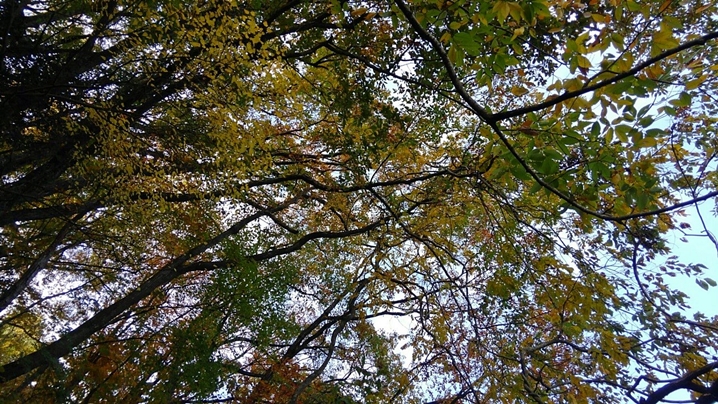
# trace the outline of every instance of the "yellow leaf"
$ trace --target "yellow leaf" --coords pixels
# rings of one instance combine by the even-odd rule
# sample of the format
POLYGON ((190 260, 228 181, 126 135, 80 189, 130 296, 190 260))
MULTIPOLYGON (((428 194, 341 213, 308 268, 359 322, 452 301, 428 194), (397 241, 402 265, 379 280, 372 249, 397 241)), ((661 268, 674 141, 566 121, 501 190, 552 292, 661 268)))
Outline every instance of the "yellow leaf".
POLYGON ((636 146, 640 148, 654 147, 657 146, 657 141, 655 138, 651 137, 645 137, 636 143, 636 146))
POLYGON ((673 35, 672 29, 668 26, 662 23, 660 30, 656 31, 653 36, 653 54, 675 47, 679 44, 677 40, 673 35))
POLYGON ((367 12, 367 8, 365 7, 361 7, 357 9, 351 11, 351 16, 354 17, 358 17, 366 13, 367 12))
POLYGON ((696 9, 695 14, 699 14, 703 12, 712 6, 713 4, 709 2, 709 3, 696 9))
POLYGON ((513 35, 511 39, 512 41, 524 33, 525 29, 524 27, 520 27, 520 28, 515 29, 513 35))
POLYGON ((687 82, 685 85, 686 90, 692 90, 697 88, 707 79, 707 75, 703 75, 693 80, 687 82))
POLYGON ((457 53, 456 48, 455 46, 451 46, 447 54, 448 58, 450 62, 455 63, 456 61, 457 56, 456 51, 457 53))
POLYGON ((659 78, 664 72, 664 70, 662 66, 657 64, 654 64, 645 69, 645 71, 648 77, 655 80, 659 78))
POLYGON ((699 58, 695 57, 685 64, 687 68, 695 71, 697 69, 701 69, 703 66, 703 61, 699 58))
POLYGON ((513 2, 509 2, 508 4, 507 2, 509 9, 509 13, 513 20, 518 22, 522 20, 522 14, 523 10, 521 6, 517 3, 513 2))
POLYGON ((440 38, 440 40, 441 42, 446 44, 447 43, 451 40, 452 35, 448 32, 444 32, 440 38))
POLYGON ((494 4, 492 11, 497 14, 497 18, 502 25, 505 22, 511 10, 508 2, 503 1, 499 1, 494 4))
POLYGON ((576 55, 577 61, 577 63, 580 68, 587 69, 591 68, 592 66, 591 62, 584 56, 582 55, 576 55))
POLYGON ((671 4, 673 0, 665 0, 661 6, 660 5, 659 13, 663 13, 668 9, 671 4))
POLYGON ((510 90, 513 95, 518 96, 524 95, 528 93, 528 91, 526 88, 519 86, 514 86, 510 90))

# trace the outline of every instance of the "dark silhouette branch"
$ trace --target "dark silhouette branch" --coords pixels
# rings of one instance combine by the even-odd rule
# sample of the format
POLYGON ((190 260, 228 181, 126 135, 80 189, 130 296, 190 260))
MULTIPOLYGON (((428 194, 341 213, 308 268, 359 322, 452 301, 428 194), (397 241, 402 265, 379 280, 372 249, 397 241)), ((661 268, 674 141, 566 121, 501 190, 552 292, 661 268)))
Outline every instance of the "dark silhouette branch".
POLYGON ((718 362, 713 362, 693 371, 685 373, 682 377, 663 386, 639 401, 639 404, 657 404, 673 392, 684 389, 695 391, 700 393, 713 395, 713 401, 703 401, 706 403, 718 401, 718 392, 713 392, 715 384, 709 389, 697 382, 698 377, 708 373, 713 370, 718 368, 718 362))
MULTIPOLYGON (((397 5, 405 17, 420 36, 431 44, 434 51, 438 53, 450 79, 457 92, 474 113, 488 124, 507 148, 511 154, 535 181, 578 211, 605 220, 617 222, 622 222, 630 219, 651 216, 678 209, 718 196, 718 191, 711 192, 700 197, 662 208, 649 211, 619 216, 612 216, 589 209, 575 201, 573 198, 559 190, 540 177, 536 171, 527 163, 514 147, 498 125, 499 120, 508 118, 498 114, 490 114, 471 97, 465 89, 458 76, 441 43, 422 27, 403 0, 396 0, 397 5)), ((610 79, 571 93, 564 94, 563 100, 573 98, 613 83, 621 79, 635 74, 639 71, 663 59, 687 49, 704 44, 708 41, 718 37, 718 32, 714 32, 665 52, 640 64, 627 72, 610 79)), ((552 100, 544 103, 548 106, 557 104, 552 100)), ((523 114, 533 111, 527 110, 523 114)))
POLYGON ((676 47, 663 52, 637 65, 633 68, 625 72, 616 74, 613 78, 607 79, 595 84, 584 87, 578 90, 567 92, 544 102, 526 107, 490 115, 490 122, 496 122, 549 108, 560 103, 594 91, 618 82, 626 78, 634 76, 639 72, 667 58, 683 51, 697 46, 701 46, 714 39, 718 38, 718 32, 712 32, 701 37, 684 43, 676 47))
MULTIPOLYGON (((191 259, 213 247, 226 238, 237 233, 251 223, 267 214, 261 211, 245 218, 210 240, 189 250, 161 268, 157 273, 144 282, 136 289, 107 307, 99 311, 93 316, 76 328, 52 343, 34 352, 5 365, 0 368, 0 383, 7 382, 25 374, 39 367, 52 364, 58 359, 68 354, 92 335, 114 321, 115 318, 143 299, 150 295, 153 291, 191 270, 216 268, 216 266, 184 265, 191 259)), ((267 211, 278 211, 295 202, 291 201, 267 211)))
POLYGON ((4 311, 20 293, 24 290, 39 271, 43 269, 57 249, 70 232, 77 218, 67 221, 50 244, 30 265, 25 272, 21 275, 19 279, 6 289, 0 296, 0 312, 4 311))

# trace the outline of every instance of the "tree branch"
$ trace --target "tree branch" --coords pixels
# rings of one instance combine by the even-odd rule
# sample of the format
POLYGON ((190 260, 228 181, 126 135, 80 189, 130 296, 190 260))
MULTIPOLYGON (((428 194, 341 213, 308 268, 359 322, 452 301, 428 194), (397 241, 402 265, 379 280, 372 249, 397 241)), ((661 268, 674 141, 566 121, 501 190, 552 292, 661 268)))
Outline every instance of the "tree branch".
POLYGON ((695 384, 696 379, 701 376, 708 373, 713 370, 718 368, 718 362, 713 362, 693 371, 688 372, 679 379, 669 383, 639 401, 640 404, 657 404, 667 396, 672 393, 678 390, 685 389, 697 391, 697 387, 695 384))
POLYGON ((718 32, 712 32, 694 40, 686 42, 676 47, 650 58, 627 71, 619 74, 611 78, 575 91, 567 92, 557 97, 541 103, 522 108, 490 115, 491 122, 496 122, 549 108, 566 100, 572 99, 615 83, 619 81, 632 76, 658 62, 678 53, 696 46, 704 45, 709 41, 718 38, 718 32))

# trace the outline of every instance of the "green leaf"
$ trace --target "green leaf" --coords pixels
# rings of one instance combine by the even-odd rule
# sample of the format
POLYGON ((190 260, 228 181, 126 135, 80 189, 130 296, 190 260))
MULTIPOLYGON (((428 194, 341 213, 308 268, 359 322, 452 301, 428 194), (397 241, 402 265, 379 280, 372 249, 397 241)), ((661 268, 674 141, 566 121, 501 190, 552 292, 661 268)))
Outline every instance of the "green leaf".
POLYGON ((631 80, 629 79, 624 79, 608 87, 608 92, 609 90, 611 94, 621 95, 626 92, 629 88, 631 88, 633 84, 631 80))
POLYGON ((548 148, 543 150, 544 153, 546 157, 552 160, 558 161, 562 159, 563 155, 554 149, 553 149, 548 148))
POLYGON ((597 175, 597 176, 607 180, 611 178, 611 171, 603 162, 599 161, 595 161, 588 164, 589 169, 597 175))
POLYGON ((555 173, 559 171, 559 165, 556 161, 549 158, 545 158, 547 159, 544 159, 541 165, 538 169, 538 171, 542 174, 546 175, 550 175, 555 173))
POLYGON ((689 93, 685 92, 681 92, 678 99, 674 99, 668 102, 672 105, 672 106, 680 108, 681 107, 686 107, 690 105, 691 103, 692 97, 689 93))
POLYGON ((234 402, 374 403, 452 398, 462 388, 458 370, 472 369, 469 380, 484 402, 576 402, 661 400, 646 360, 678 374, 703 367, 715 352, 714 332, 706 327, 679 327, 662 313, 685 313, 688 288, 667 278, 686 273, 707 289, 717 284, 688 256, 658 260, 682 215, 681 209, 654 212, 695 187, 718 183, 714 160, 718 107, 713 98, 718 51, 714 42, 654 58, 663 48, 702 43, 701 37, 717 30, 713 2, 654 0, 560 2, 446 0, 391 2, 225 0, 75 1, 14 1, 3 9, 0 145, 0 279, 0 397, 2 402, 164 402, 171 400, 234 402), (690 341, 690 353, 679 345, 654 341, 690 341), (639 71, 611 85, 604 84, 641 66, 639 71), (408 367, 398 349, 411 350, 408 367), (41 293, 46 282, 57 298, 41 293), (450 64, 437 57, 446 50, 450 64))
POLYGON ((640 148, 644 148, 655 147, 657 146, 657 141, 655 138, 651 137, 645 137, 636 142, 636 146, 640 148))
POLYGON ((540 183, 536 182, 529 190, 530 195, 531 194, 534 194, 541 190, 543 187, 540 183))
POLYGON ((460 32, 455 34, 452 38, 453 42, 461 47, 468 53, 473 56, 477 56, 479 52, 480 48, 473 35, 465 32, 460 32))
POLYGON ((531 175, 525 170, 523 166, 522 166, 517 163, 511 167, 511 173, 518 179, 527 181, 532 179, 531 175))
POLYGON ((628 141, 628 136, 627 138, 628 133, 632 131, 633 128, 629 125, 621 124, 622 125, 617 125, 614 129, 617 136, 620 141, 624 143, 628 141))

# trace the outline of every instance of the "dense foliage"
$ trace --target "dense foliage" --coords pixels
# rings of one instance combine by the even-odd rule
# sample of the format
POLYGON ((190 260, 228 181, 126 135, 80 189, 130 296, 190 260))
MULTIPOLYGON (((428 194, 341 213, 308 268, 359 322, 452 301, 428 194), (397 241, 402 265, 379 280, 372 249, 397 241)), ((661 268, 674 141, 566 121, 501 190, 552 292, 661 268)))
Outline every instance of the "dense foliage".
POLYGON ((671 257, 666 235, 690 226, 681 219, 689 210, 703 217, 715 213, 718 98, 718 15, 714 4, 691 0, 446 0, 345 1, 341 0, 101 0, 4 0, 0 5, 0 398, 4 402, 280 402, 311 403, 328 402, 659 403, 678 390, 700 403, 718 401, 718 318, 687 314, 687 296, 670 283, 671 276, 688 276, 707 289, 715 285, 705 267, 671 257))

